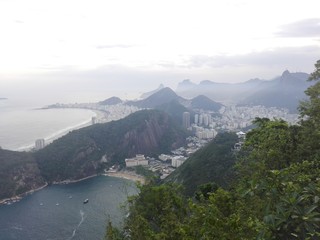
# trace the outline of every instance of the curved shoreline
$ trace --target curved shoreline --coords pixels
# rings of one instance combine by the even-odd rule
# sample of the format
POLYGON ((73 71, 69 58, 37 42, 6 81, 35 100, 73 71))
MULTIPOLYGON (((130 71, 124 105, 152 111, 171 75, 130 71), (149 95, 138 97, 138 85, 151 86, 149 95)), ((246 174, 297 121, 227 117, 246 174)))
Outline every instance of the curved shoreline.
MULTIPOLYGON (((74 125, 70 126, 69 126, 42 138, 45 139, 46 146, 47 145, 69 133, 71 131, 77 130, 86 127, 90 126, 92 123, 92 117, 96 117, 98 121, 103 120, 106 118, 106 112, 98 110, 82 108, 83 110, 87 110, 92 112, 93 113, 91 118, 74 125)), ((33 150, 34 146, 34 143, 26 145, 13 149, 13 151, 29 151, 33 150)), ((51 108, 42 108, 38 110, 44 110, 49 109, 51 108)))
MULTIPOLYGON (((129 180, 143 184, 145 184, 145 180, 146 181, 144 177, 135 173, 127 171, 121 171, 117 172, 107 172, 102 174, 98 174, 90 175, 90 176, 75 180, 65 180, 57 182, 53 182, 52 185, 59 185, 70 184, 79 182, 95 177, 102 175, 105 176, 115 177, 129 180)), ((20 200, 28 195, 40 190, 44 189, 45 187, 50 186, 47 182, 46 184, 35 189, 32 189, 24 193, 9 198, 1 199, 0 200, 0 205, 4 205, 8 203, 14 203, 20 201, 20 200)))
POLYGON ((1 205, 14 202, 20 201, 20 200, 28 195, 40 190, 48 186, 48 183, 43 184, 45 185, 39 187, 35 189, 32 189, 24 193, 19 194, 19 195, 8 198, 2 199, 0 199, 0 205, 1 205))

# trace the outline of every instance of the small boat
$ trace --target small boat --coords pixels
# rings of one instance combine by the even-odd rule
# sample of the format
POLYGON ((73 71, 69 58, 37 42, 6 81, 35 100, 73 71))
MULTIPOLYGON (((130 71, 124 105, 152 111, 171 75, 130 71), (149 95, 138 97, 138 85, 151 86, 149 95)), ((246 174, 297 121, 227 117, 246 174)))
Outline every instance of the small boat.
POLYGON ((89 199, 86 199, 82 202, 85 204, 87 204, 89 201, 89 199))
POLYGON ((59 203, 56 203, 56 206, 59 206, 59 203))

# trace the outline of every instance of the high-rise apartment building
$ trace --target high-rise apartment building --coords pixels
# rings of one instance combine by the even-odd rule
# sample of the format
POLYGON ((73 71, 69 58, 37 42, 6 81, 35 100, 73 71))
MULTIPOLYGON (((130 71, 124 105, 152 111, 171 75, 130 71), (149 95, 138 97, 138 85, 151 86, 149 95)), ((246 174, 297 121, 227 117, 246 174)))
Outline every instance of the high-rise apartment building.
POLYGON ((184 112, 182 117, 183 119, 182 118, 183 127, 188 128, 190 127, 190 113, 188 112, 184 112))
POLYGON ((38 150, 39 150, 45 147, 45 140, 43 139, 37 139, 35 142, 35 149, 38 150))

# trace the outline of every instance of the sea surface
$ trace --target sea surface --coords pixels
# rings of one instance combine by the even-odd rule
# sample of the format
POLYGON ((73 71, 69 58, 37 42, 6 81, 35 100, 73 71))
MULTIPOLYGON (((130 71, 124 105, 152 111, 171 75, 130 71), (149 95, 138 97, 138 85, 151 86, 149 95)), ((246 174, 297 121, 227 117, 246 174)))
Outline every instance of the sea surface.
POLYGON ((97 114, 91 110, 79 109, 40 109, 45 106, 44 103, 38 102, 31 102, 13 99, 8 99, 6 100, 0 100, 0 145, 3 149, 16 150, 18 151, 27 150, 34 146, 36 140, 43 138, 48 143, 72 130, 91 124, 91 118, 97 114))
POLYGON ((137 194, 137 189, 134 183, 128 180, 105 176, 98 176, 75 183, 64 185, 52 185, 25 197, 19 202, 8 205, 0 205, 0 240, 100 240, 104 238, 108 218, 112 221, 115 226, 120 226, 125 216, 125 212, 123 206, 128 195, 137 194), (90 199, 87 204, 82 203, 86 199, 90 199))

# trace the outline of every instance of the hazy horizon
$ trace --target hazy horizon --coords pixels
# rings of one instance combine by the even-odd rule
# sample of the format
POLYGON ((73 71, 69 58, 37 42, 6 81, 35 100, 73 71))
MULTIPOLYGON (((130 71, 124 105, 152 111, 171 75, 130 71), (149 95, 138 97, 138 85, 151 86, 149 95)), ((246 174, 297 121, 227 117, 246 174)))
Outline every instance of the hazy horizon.
POLYGON ((188 79, 195 83, 205 80, 217 82, 244 82, 254 78, 269 80, 281 75, 283 71, 311 73, 314 69, 314 64, 320 57, 320 19, 318 15, 318 1, 314 0, 305 1, 273 0, 264 2, 249 0, 231 0, 220 2, 207 0, 173 1, 166 0, 158 2, 143 0, 131 1, 123 0, 117 1, 87 0, 79 1, 71 0, 67 1, 33 0, 28 1, 16 0, 0 0, 0 25, 2 32, 0 43, 0 97, 17 98, 39 98, 46 102, 53 101, 73 102, 78 101, 98 101, 113 96, 118 96, 124 99, 134 99, 144 92, 156 89, 161 83, 175 90, 179 82, 188 79))

